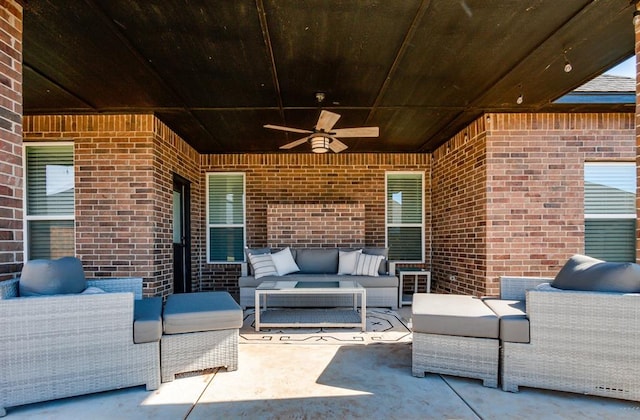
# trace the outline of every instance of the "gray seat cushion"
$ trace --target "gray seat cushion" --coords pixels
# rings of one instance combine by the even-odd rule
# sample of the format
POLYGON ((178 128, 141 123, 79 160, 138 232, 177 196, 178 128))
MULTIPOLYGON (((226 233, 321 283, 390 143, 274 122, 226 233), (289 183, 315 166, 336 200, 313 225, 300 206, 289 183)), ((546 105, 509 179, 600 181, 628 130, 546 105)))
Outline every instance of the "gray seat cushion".
POLYGON ((243 322, 243 313, 241 308, 228 292, 201 292, 197 293, 179 294, 168 295, 163 314, 163 322, 164 334, 172 334, 229 329, 237 329, 241 327, 243 322))
POLYGON ((162 334, 162 297, 152 297, 134 301, 134 343, 143 343, 159 341, 162 334))
POLYGON ((602 292, 636 293, 640 293, 640 265, 633 263, 625 263, 607 262, 586 256, 582 255, 574 255, 569 259, 558 273, 551 284, 554 288, 569 290, 595 291, 602 292))
POLYGON ((377 277, 371 276, 359 276, 328 274, 304 274, 296 273, 283 276, 267 276, 257 279, 253 276, 243 276, 239 277, 239 287, 256 287, 264 281, 329 281, 352 280, 357 282, 362 286, 366 288, 385 287, 398 287, 398 276, 393 276, 381 275, 377 277))
POLYGON ((86 289, 87 285, 81 261, 75 257, 65 257, 58 259, 50 260, 38 259, 25 262, 22 271, 19 282, 19 290, 20 296, 31 296, 80 293, 86 289))
POLYGON ((478 298, 473 296, 418 293, 413 295, 412 312, 412 328, 414 332, 455 336, 460 336, 497 339, 499 335, 499 321, 496 314, 478 298))
POLYGON ((337 248, 300 248, 296 250, 295 261, 299 268, 301 273, 308 274, 335 274, 338 272, 339 252, 337 248))
POLYGON ((493 298, 486 298, 482 300, 499 318, 499 331, 500 339, 507 342, 526 343, 530 342, 529 321, 526 315, 525 301, 517 300, 504 300, 493 298))

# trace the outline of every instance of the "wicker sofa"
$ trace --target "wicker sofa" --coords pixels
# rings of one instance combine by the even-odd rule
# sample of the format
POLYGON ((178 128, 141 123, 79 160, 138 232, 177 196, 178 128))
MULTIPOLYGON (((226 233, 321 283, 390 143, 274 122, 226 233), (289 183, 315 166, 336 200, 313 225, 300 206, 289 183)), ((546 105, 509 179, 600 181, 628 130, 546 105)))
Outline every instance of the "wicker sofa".
POLYGON ((134 344, 134 299, 142 299, 142 279, 138 278, 88 280, 86 286, 99 288, 109 293, 78 294, 74 293, 32 297, 20 297, 19 279, 0 282, 0 318, 4 322, 0 332, 0 359, 2 363, 2 373, 0 377, 0 416, 5 415, 7 407, 145 384, 148 391, 156 389, 160 386, 159 340, 134 344))
POLYGON ((613 264, 601 262, 589 262, 588 257, 574 256, 555 278, 501 277, 501 299, 509 302, 512 309, 522 299, 526 305, 526 315, 512 312, 501 319, 501 374, 502 386, 505 391, 517 391, 519 386, 525 386, 640 401, 640 295, 637 289, 640 267, 635 264, 613 264), (558 283, 558 276, 569 266, 569 282, 576 282, 563 290, 552 286, 567 286, 558 283), (521 334, 503 335, 503 330, 510 328, 512 332, 521 329, 523 320, 528 327, 528 342, 521 334), (591 270, 596 277, 582 274, 583 269, 591 270), (574 290, 585 287, 590 290, 574 290))
MULTIPOLYGON (((281 280, 305 282, 329 282, 347 279, 356 281, 366 289, 367 307, 389 307, 393 309, 397 308, 398 302, 398 278, 395 274, 395 264, 387 260, 388 248, 381 248, 366 247, 360 250, 331 248, 302 248, 292 249, 286 248, 279 251, 268 248, 246 249, 248 263, 242 263, 242 272, 239 278, 240 296, 240 304, 243 308, 255 306, 255 288, 264 281, 276 281, 281 280), (263 256, 269 254, 275 258, 280 255, 289 252, 293 261, 290 269, 280 273, 276 271, 264 276, 258 276, 252 262, 252 256, 263 256), (365 274, 352 275, 349 259, 357 258, 359 254, 366 256, 380 256, 374 271, 358 271, 365 274)), ((318 306, 349 306, 353 304, 350 296, 315 295, 310 297, 301 296, 273 296, 270 300, 270 305, 285 306, 311 307, 318 306)))

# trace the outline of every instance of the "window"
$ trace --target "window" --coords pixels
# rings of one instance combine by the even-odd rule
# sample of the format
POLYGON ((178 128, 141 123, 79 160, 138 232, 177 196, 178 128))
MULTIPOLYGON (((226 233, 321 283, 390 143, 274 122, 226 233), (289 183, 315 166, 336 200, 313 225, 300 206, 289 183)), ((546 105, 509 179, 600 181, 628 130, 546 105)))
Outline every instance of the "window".
POLYGON ((590 256, 608 261, 629 262, 636 262, 636 243, 635 239, 636 221, 636 164, 631 162, 585 163, 585 254, 590 256))
POLYGON ((26 190, 25 200, 26 230, 26 245, 27 259, 49 259, 75 255, 74 204, 74 185, 73 144, 57 143, 55 144, 33 144, 25 145, 26 190))
POLYGON ((424 248, 423 173, 415 173, 391 172, 386 174, 386 217, 387 245, 389 249, 389 259, 394 261, 417 262, 423 262, 424 248))
POLYGON ((209 173, 207 177, 207 248, 208 262, 244 262, 245 232, 245 188, 244 173, 209 173))

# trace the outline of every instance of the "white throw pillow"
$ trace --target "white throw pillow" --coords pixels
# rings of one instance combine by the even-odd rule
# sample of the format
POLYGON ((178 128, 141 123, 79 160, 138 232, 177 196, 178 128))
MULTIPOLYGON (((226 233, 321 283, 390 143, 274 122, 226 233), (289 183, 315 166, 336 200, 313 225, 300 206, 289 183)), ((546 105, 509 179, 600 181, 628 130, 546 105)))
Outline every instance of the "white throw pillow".
POLYGON ((362 249, 354 251, 339 251, 339 260, 338 275, 350 275, 355 271, 358 255, 362 254, 362 249))
POLYGON ((289 247, 288 247, 280 251, 272 254, 271 254, 273 262, 276 268, 278 275, 283 276, 287 274, 300 271, 292 255, 291 251, 289 247))
POLYGON ((254 272, 255 280, 265 276, 275 276, 279 275, 273 262, 272 255, 269 253, 265 254, 250 254, 249 256, 254 272))
POLYGON ((356 266, 352 274, 354 275, 379 276, 378 272, 381 261, 385 258, 383 255, 359 254, 357 258, 356 266))

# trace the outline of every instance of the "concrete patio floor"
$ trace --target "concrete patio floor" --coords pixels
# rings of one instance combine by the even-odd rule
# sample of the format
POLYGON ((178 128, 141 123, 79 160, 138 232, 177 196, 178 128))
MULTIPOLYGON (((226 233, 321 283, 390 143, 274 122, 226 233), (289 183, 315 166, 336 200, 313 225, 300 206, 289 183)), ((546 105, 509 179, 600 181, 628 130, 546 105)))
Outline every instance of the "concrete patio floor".
POLYGON ((241 344, 239 351, 239 369, 234 372, 219 371, 201 375, 186 377, 162 385, 158 390, 151 392, 139 387, 17 407, 8 409, 7 419, 69 419, 73 418, 100 419, 215 419, 250 418, 267 419, 387 418, 392 419, 576 419, 640 419, 640 403, 524 388, 517 394, 483 387, 480 380, 428 375, 424 379, 411 376, 411 344, 341 345, 275 345, 241 344))

